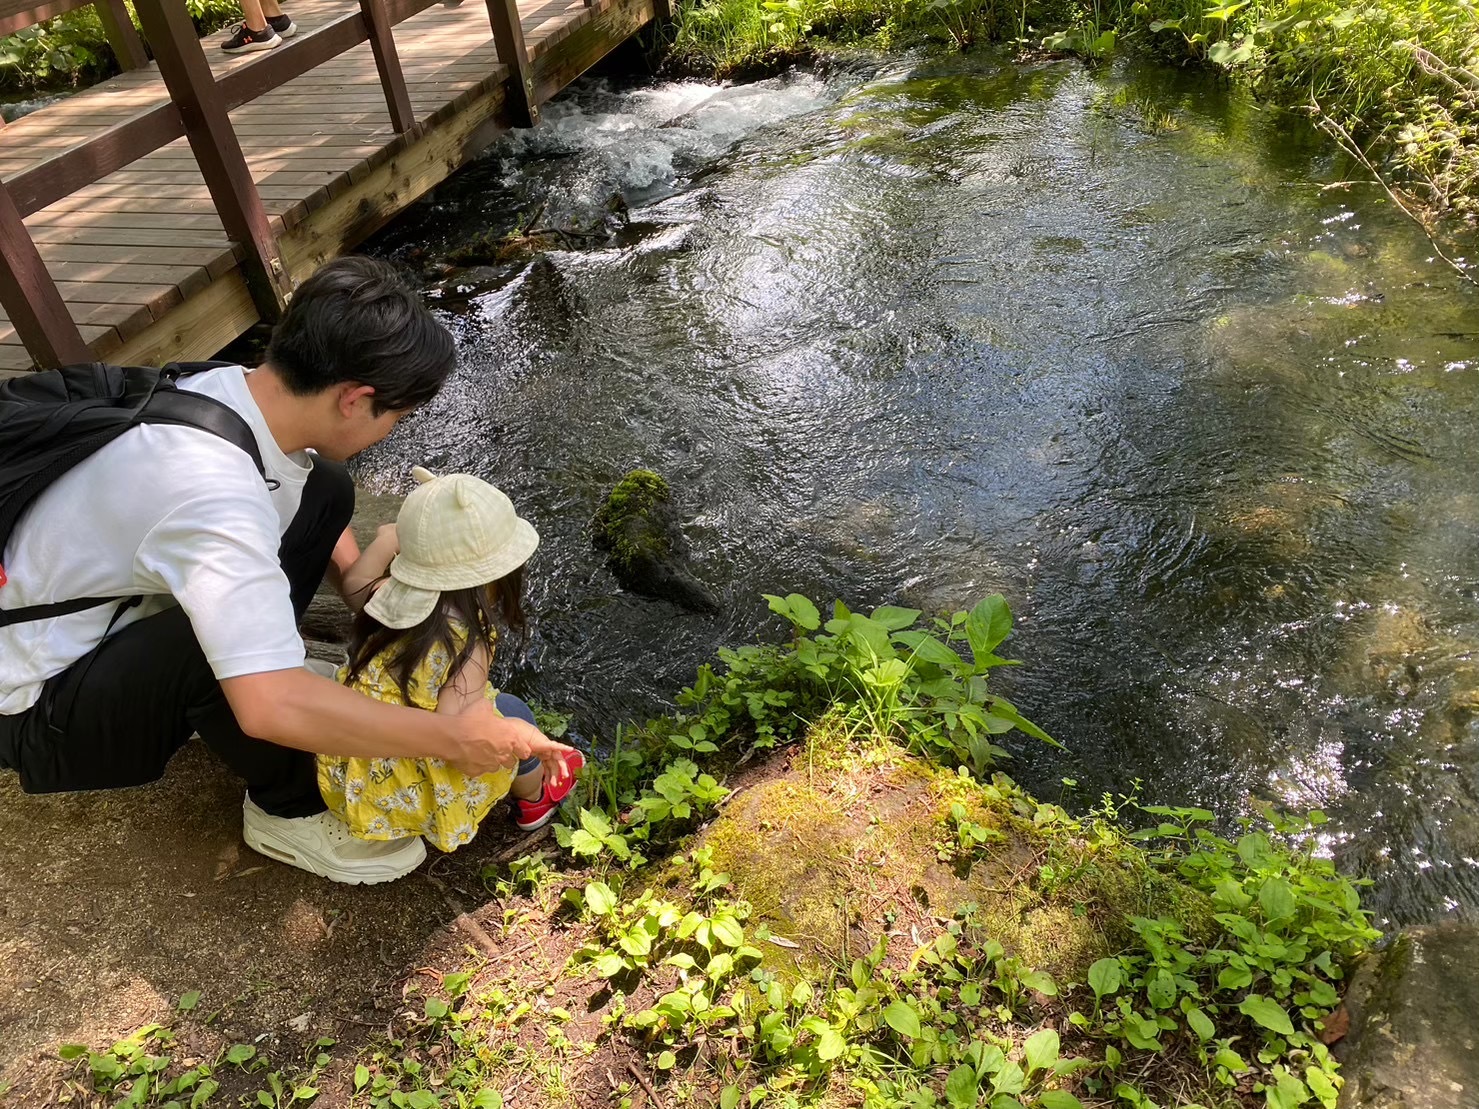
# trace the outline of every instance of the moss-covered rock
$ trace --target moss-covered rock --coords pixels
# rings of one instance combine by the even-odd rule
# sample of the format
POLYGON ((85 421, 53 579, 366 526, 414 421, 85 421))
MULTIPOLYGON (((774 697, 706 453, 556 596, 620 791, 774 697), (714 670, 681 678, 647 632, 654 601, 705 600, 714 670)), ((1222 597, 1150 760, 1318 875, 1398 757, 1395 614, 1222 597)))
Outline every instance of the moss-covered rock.
POLYGON ((648 470, 632 470, 620 480, 607 497, 594 519, 594 537, 597 547, 608 552, 608 562, 623 588, 642 595, 667 600, 697 611, 712 611, 718 608, 717 596, 694 576, 669 485, 660 475, 648 470))
POLYGON ((929 937, 965 907, 974 905, 973 919, 1025 964, 1062 980, 1080 980, 1093 961, 1123 948, 1131 938, 1126 922, 1131 915, 1174 916, 1195 930, 1212 914, 1204 899, 1148 867, 1140 852, 1115 844, 1095 844, 1055 806, 1038 805, 1003 775, 987 788, 884 743, 861 753, 842 744, 829 755, 829 732, 840 732, 840 724, 823 722, 784 774, 740 792, 701 838, 713 851, 713 867, 729 874, 736 894, 753 904, 755 920, 798 946, 790 950, 799 969, 838 964, 871 949, 882 933, 910 938, 895 947, 912 950, 914 937, 929 937), (958 863, 949 847, 956 833, 951 808, 961 804, 969 820, 993 833, 990 848, 958 863))

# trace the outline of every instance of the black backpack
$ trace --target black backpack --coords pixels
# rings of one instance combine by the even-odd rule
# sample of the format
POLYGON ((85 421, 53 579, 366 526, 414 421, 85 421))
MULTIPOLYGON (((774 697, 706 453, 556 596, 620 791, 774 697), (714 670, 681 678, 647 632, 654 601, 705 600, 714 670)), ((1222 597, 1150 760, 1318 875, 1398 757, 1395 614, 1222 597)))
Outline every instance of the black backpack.
MULTIPOLYGON (((189 425, 215 434, 246 452, 265 478, 265 471, 255 437, 240 414, 213 398, 175 388, 180 377, 233 364, 222 362, 170 363, 161 369, 89 363, 15 377, 0 384, 0 589, 4 586, 3 552, 20 517, 42 492, 66 472, 134 426, 142 424, 189 425)), ((141 597, 84 597, 0 611, 0 626, 65 615, 112 602, 124 601, 114 619, 141 597)))

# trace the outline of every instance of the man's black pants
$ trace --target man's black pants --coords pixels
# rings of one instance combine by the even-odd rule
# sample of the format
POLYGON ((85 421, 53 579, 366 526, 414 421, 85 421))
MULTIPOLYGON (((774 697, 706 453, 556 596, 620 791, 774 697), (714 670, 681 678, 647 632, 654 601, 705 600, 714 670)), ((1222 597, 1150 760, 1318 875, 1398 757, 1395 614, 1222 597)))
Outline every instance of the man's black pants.
MULTIPOLYGON (((0 717, 0 768, 19 770, 23 790, 36 793, 128 787, 158 780, 169 760, 195 733, 247 783, 249 796, 264 812, 285 817, 307 816, 323 810, 313 756, 250 737, 239 726, 182 610, 177 606, 124 628, 61 674, 48 681, 37 704, 22 714, 0 717)), ((354 484, 341 465, 316 459, 296 515, 282 539, 279 559, 289 581, 295 614, 301 619, 328 566, 333 549, 353 515, 354 484)))

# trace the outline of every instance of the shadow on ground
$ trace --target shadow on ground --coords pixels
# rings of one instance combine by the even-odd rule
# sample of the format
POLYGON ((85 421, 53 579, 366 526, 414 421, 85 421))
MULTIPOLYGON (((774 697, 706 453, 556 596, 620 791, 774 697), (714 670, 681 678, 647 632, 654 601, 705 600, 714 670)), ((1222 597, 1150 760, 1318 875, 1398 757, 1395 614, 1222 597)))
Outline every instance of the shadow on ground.
MULTIPOLYGON (((76 1042, 103 1047, 147 1022, 170 1022, 181 994, 198 989, 203 997, 181 1035, 207 1055, 220 1043, 259 1042, 267 1048, 311 1042, 324 1035, 352 1042, 381 1027, 401 1000, 400 983, 431 947, 446 946, 445 930, 463 910, 488 900, 479 873, 487 863, 525 849, 534 837, 516 837, 490 820, 477 841, 454 856, 436 856, 410 877, 379 887, 350 887, 330 883, 256 855, 241 842, 241 784, 196 740, 174 760, 164 781, 134 790, 26 797, 11 775, 0 781, 0 840, 7 858, 0 875, 0 1078, 12 1088, 0 1100, 15 1106, 52 1105, 56 1083, 70 1068, 57 1062, 57 1045, 76 1042)), ((488 938, 477 925, 463 918, 466 943, 488 938)))

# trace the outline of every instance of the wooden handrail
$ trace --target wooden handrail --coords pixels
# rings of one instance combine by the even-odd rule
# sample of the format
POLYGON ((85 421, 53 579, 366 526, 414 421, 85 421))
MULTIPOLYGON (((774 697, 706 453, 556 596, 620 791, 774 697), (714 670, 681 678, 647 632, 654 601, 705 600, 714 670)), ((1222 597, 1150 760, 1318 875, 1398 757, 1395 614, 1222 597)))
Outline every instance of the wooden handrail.
MULTIPOLYGON (((184 136, 185 129, 176 104, 162 104, 40 162, 4 182, 23 217, 33 213, 184 136)), ((267 54, 218 78, 217 87, 228 112, 259 97, 370 39, 363 10, 346 13, 310 33, 299 35, 267 54)), ((387 0, 384 5, 391 26, 420 13, 440 0, 387 0)), ((391 108, 392 126, 405 131, 396 121, 396 109, 391 108)))
POLYGON ((0 298, 13 325, 36 365, 42 369, 90 359, 89 349, 62 298, 6 189, 0 184, 0 298))
POLYGON ((160 73, 185 125, 187 138, 228 238, 245 246, 244 275, 262 318, 275 322, 292 294, 292 283, 283 266, 277 241, 220 92, 187 13, 179 0, 135 0, 135 8, 152 44, 160 73))
MULTIPOLYGON (((360 7, 280 46, 268 55, 214 79, 179 0, 135 0, 171 99, 23 171, 0 185, 0 301, 38 367, 84 360, 91 354, 25 227, 23 218, 184 136, 188 138, 227 236, 247 250, 242 269, 262 317, 274 319, 291 296, 291 281, 284 268, 275 236, 227 113, 363 43, 371 42, 392 126, 403 135, 417 126, 390 29, 441 0, 360 0, 360 7)), ((486 0, 500 61, 510 68, 510 102, 517 122, 531 124, 538 119, 536 87, 514 0, 486 0)), ((123 0, 96 0, 100 11, 123 0)))

